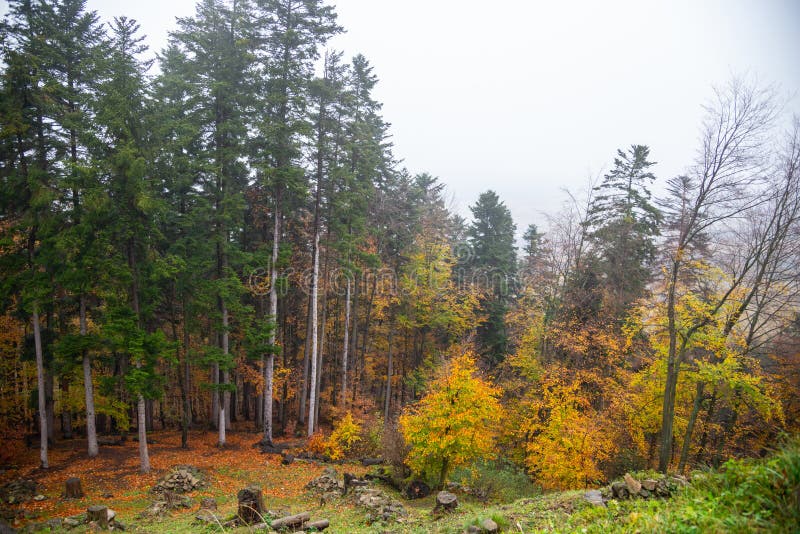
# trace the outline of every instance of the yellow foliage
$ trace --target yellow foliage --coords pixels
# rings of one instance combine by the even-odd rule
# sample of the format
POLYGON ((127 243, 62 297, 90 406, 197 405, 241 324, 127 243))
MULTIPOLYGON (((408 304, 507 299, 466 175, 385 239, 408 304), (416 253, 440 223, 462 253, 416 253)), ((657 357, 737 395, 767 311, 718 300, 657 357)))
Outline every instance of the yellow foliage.
POLYGON ((532 438, 528 441, 526 464, 536 476, 543 487, 564 489, 582 487, 603 477, 600 467, 601 462, 608 460, 615 451, 615 447, 610 425, 604 424, 603 415, 592 408, 589 401, 581 390, 580 379, 563 380, 564 370, 555 368, 548 370, 542 381, 541 396, 532 401, 528 409, 529 418, 525 430, 532 438))
POLYGON ((406 462, 415 474, 422 476, 437 477, 439 484, 444 484, 449 473, 456 467, 466 465, 478 458, 492 457, 496 423, 502 420, 502 409, 498 400, 501 391, 476 375, 475 357, 469 350, 445 363, 438 376, 430 385, 428 393, 413 407, 407 410, 400 418, 400 424, 403 435, 411 449, 406 462))
POLYGON ((324 452, 333 460, 337 460, 343 458, 356 442, 361 441, 361 427, 353 418, 351 413, 347 411, 346 415, 335 423, 333 431, 325 443, 324 452))

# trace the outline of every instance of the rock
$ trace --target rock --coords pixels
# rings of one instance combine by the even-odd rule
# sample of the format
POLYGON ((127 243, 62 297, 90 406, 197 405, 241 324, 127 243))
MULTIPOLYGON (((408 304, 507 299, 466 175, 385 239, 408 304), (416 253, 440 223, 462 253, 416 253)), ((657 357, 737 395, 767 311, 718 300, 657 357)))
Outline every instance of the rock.
POLYGON ((47 521, 46 522, 47 527, 52 531, 55 531, 61 528, 63 523, 62 519, 58 518, 54 518, 47 521))
POLYGON ((643 498, 648 498, 652 495, 651 494, 647 489, 643 488, 639 491, 638 495, 643 498))
POLYGON ((116 530, 125 531, 127 528, 124 524, 118 521, 115 521, 113 526, 115 531, 116 530))
POLYGON ((584 494, 584 498, 590 503, 596 506, 605 506, 601 492, 595 489, 593 490, 589 490, 584 494))
POLYGON ((687 478, 682 475, 673 475, 669 477, 668 481, 678 486, 688 486, 689 484, 687 478))
POLYGON ((0 534, 14 534, 18 531, 17 530, 13 528, 6 523, 4 521, 0 520, 0 534))
POLYGON ((493 533, 497 533, 499 530, 498 524, 494 520, 487 518, 482 521, 480 525, 484 532, 493 533))
POLYGON ((322 520, 318 520, 311 522, 307 523, 302 527, 304 531, 315 531, 319 532, 324 530, 330 526, 329 520, 325 519, 320 519, 322 520))
POLYGON ((202 523, 209 524, 218 524, 218 519, 214 513, 210 510, 206 509, 201 509, 195 516, 195 521, 202 523))
POLYGON ((282 465, 289 465, 293 463, 295 459, 294 455, 288 453, 284 455, 283 456, 281 461, 282 465))
POLYGON ((204 477, 198 469, 192 466, 184 465, 182 466, 176 466, 155 485, 152 491, 155 493, 162 493, 168 491, 179 493, 187 493, 204 486, 204 477))
POLYGON ((394 520, 401 522, 407 513, 403 505, 379 489, 366 487, 357 487, 352 494, 356 505, 367 509, 368 513, 367 517, 368 522, 379 521, 387 521, 394 520))
POLYGON ((482 532, 480 527, 475 525, 469 525, 464 533, 469 534, 479 534, 482 532))
POLYGON ((33 500, 38 502, 46 499, 46 496, 42 495, 43 494, 39 494, 35 496, 34 495, 33 500))
POLYGON ((260 487, 256 485, 252 485, 239 491, 237 495, 238 503, 238 510, 237 514, 240 520, 245 524, 255 524, 263 521, 263 516, 264 508, 262 491, 260 487))
POLYGON ((433 512, 447 512, 455 510, 457 508, 458 504, 457 496, 455 494, 445 491, 440 491, 437 495, 436 500, 436 504, 433 512))
POLYGON ((629 494, 634 495, 638 494, 642 487, 641 483, 630 475, 631 474, 627 473, 623 477, 629 494))
POLYGON ((7 483, 0 487, 0 501, 12 504, 24 503, 32 499, 37 493, 37 484, 34 480, 19 479, 7 483))
POLYGON ((642 487, 647 490, 647 491, 652 492, 655 490, 657 483, 655 480, 651 479, 647 479, 643 481, 642 482, 642 487))
POLYGON ((100 495, 103 498, 109 499, 114 497, 114 495, 113 494, 109 492, 106 492, 100 495))
POLYGON ((108 518, 108 523, 113 522, 116 516, 116 512, 114 510, 110 509, 108 509, 107 512, 108 518))
POLYGON ((629 494, 626 484, 622 482, 617 481, 617 482, 612 483, 611 487, 614 497, 618 499, 624 499, 628 498, 629 494))
POLYGON ((306 485, 306 489, 318 492, 319 493, 327 493, 333 491, 342 492, 345 486, 339 482, 337 472, 331 468, 326 468, 322 475, 312 480, 306 485))
POLYGON ((271 526, 272 530, 277 530, 295 528, 301 527, 306 522, 310 519, 310 512, 303 512, 298 514, 288 516, 272 521, 271 526))
POLYGON ((420 480, 413 480, 407 487, 404 493, 407 498, 412 500, 426 497, 431 494, 431 490, 429 486, 424 482, 420 480))
POLYGON ((74 528, 80 525, 81 521, 73 517, 67 517, 65 518, 64 518, 62 523, 65 528, 69 529, 74 528))
POLYGON ((383 459, 381 458, 363 458, 362 457, 361 462, 363 466, 370 466, 379 465, 383 464, 383 459))
POLYGON ((215 499, 210 497, 206 497, 201 499, 200 506, 201 509, 210 510, 217 510, 217 503, 215 499))

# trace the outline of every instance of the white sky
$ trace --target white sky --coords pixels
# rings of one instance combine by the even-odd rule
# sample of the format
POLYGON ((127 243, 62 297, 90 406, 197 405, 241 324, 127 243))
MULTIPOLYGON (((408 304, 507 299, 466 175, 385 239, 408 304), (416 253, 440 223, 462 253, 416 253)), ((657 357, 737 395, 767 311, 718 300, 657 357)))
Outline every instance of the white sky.
MULTIPOLYGON (((680 173, 693 159, 704 102, 710 97, 712 84, 722 85, 734 74, 746 73, 766 83, 774 83, 787 98, 787 116, 800 110, 800 0, 543 1, 399 0, 332 0, 347 33, 329 43, 349 56, 361 52, 369 59, 380 82, 375 92, 394 135, 395 153, 413 173, 427 171, 446 182, 458 212, 468 218, 468 208, 482 191, 492 187, 510 208, 521 233, 530 222, 543 225, 542 212, 554 212, 565 197, 562 188, 578 191, 593 177, 608 169, 617 150, 633 143, 649 145, 659 181, 680 173)), ((162 49, 176 17, 194 14, 194 0, 88 0, 88 8, 97 10, 103 19, 124 14, 139 21, 153 51, 162 49)))

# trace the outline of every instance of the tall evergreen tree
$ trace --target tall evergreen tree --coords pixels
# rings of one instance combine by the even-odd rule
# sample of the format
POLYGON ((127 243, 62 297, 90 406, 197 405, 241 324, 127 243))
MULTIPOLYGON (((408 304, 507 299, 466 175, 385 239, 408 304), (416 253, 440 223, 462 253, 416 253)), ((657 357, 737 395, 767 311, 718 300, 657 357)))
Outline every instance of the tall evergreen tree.
POLYGON ((506 331, 505 316, 513 294, 516 275, 516 257, 514 239, 516 228, 509 210, 494 191, 490 190, 481 194, 475 205, 470 207, 474 218, 467 231, 468 241, 471 247, 472 256, 468 263, 474 283, 480 284, 485 292, 481 305, 481 310, 485 318, 478 326, 478 339, 482 354, 490 365, 495 365, 504 359, 508 351, 508 336, 506 331))

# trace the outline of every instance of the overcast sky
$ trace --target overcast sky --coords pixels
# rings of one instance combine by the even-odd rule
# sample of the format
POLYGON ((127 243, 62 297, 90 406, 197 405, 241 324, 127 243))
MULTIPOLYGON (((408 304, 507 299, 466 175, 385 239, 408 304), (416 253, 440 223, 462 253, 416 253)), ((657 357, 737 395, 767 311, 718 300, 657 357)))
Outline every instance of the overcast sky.
MULTIPOLYGON (((510 208, 521 233, 529 223, 543 224, 542 212, 554 212, 565 197, 562 188, 578 191, 593 177, 607 171, 617 150, 634 143, 650 145, 656 175, 662 181, 681 172, 691 162, 696 149, 703 104, 711 96, 712 86, 724 84, 734 74, 745 73, 766 83, 775 83, 787 101, 787 116, 800 111, 800 0, 779 0, 569 1, 373 0, 333 0, 345 33, 329 44, 349 56, 361 52, 370 60, 380 81, 375 93, 392 128, 395 153, 412 173, 427 171, 447 184, 457 210, 465 217, 480 192, 493 188, 510 208)), ((153 51, 162 49, 176 16, 193 15, 195 0, 88 0, 88 8, 97 10, 104 20, 121 14, 138 19, 153 51)))

